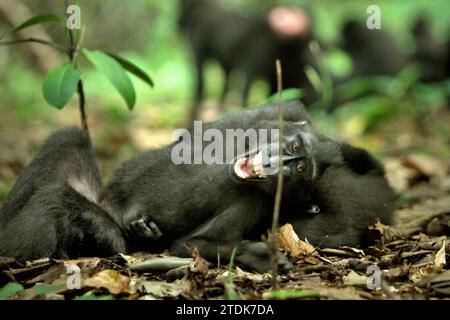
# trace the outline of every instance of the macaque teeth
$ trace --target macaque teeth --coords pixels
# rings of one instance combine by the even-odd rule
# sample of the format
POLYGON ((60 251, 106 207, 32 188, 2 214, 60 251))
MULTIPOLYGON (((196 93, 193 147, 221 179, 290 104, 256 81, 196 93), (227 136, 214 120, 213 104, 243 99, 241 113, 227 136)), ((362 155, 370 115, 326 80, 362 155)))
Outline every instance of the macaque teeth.
POLYGON ((260 177, 263 178, 267 178, 267 176, 264 169, 263 164, 261 164, 260 171, 260 177))
POLYGON ((257 178, 265 178, 268 176, 265 174, 264 167, 262 161, 262 152, 260 151, 253 157, 248 157, 240 159, 235 162, 234 169, 235 174, 239 177, 243 179, 252 178, 250 177, 257 178))
POLYGON ((249 174, 242 168, 246 166, 247 159, 245 158, 244 158, 236 161, 234 167, 234 171, 237 176, 243 179, 245 179, 249 177, 249 174))
POLYGON ((257 177, 258 176, 260 175, 260 167, 259 166, 255 166, 254 165, 253 170, 257 177))
POLYGON ((262 165, 262 152, 260 151, 253 157, 252 164, 253 166, 262 165))
POLYGON ((252 162, 253 171, 258 178, 262 176, 263 171, 262 156, 262 152, 260 151, 253 157, 252 162))

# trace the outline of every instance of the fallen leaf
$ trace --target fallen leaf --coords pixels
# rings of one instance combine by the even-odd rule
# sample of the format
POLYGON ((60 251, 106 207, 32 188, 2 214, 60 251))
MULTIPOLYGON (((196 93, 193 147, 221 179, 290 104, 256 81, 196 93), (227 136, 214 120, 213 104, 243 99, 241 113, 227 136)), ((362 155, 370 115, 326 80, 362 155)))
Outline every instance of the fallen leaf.
POLYGON ((368 236, 370 240, 376 243, 379 247, 383 247, 387 244, 393 241, 403 238, 404 234, 400 231, 392 227, 382 224, 379 220, 372 225, 368 227, 368 236))
POLYGON ((361 286, 366 287, 368 278, 366 276, 360 275, 354 271, 352 269, 349 274, 343 277, 343 284, 349 286, 361 286))
POLYGON ((192 258, 165 257, 164 257, 160 258, 154 258, 140 262, 133 263, 129 264, 131 270, 134 271, 144 272, 159 271, 166 271, 177 268, 182 266, 186 266, 193 262, 192 258))
POLYGON ((72 260, 68 260, 64 261, 64 266, 72 265, 76 265, 81 269, 88 269, 92 270, 96 269, 99 264, 100 264, 101 260, 100 258, 95 257, 93 258, 83 258, 72 260))
POLYGON ((436 293, 440 295, 450 295, 450 270, 447 270, 439 274, 434 273, 426 277, 421 281, 418 284, 418 286, 423 288, 424 287, 432 290, 436 293))
POLYGON ((430 220, 437 216, 441 215, 449 210, 450 206, 450 196, 446 196, 444 197, 433 200, 431 199, 421 203, 414 205, 410 208, 407 208, 395 211, 393 222, 392 225, 402 231, 405 235, 412 234, 418 231, 422 230, 423 226, 427 224, 430 220))
MULTIPOLYGON (((232 276, 233 281, 238 281, 247 280, 256 283, 261 283, 270 281, 271 277, 272 276, 268 273, 255 273, 247 272, 238 267, 236 267, 234 272, 231 273, 231 278, 232 276)), ((229 278, 230 274, 229 271, 224 271, 224 272, 218 275, 217 274, 216 280, 219 282, 226 282, 229 278)))
POLYGON ((188 252, 192 257, 193 261, 189 264, 185 278, 185 283, 183 289, 183 295, 188 298, 199 299, 202 297, 204 290, 205 284, 205 280, 209 269, 207 261, 201 257, 197 248, 198 247, 191 247, 187 246, 186 248, 188 252))
POLYGON ((204 277, 207 275, 209 269, 207 261, 201 257, 197 247, 187 247, 188 252, 192 257, 193 261, 190 263, 189 267, 189 271, 193 273, 200 274, 204 277))
POLYGON ((442 175, 446 170, 445 166, 442 162, 435 158, 431 156, 422 154, 410 154, 403 158, 402 163, 405 167, 415 170, 420 174, 428 177, 432 177, 436 175, 442 175))
POLYGON ((66 267, 62 264, 58 264, 51 267, 46 271, 42 273, 30 280, 25 282, 26 284, 30 284, 41 283, 50 284, 59 279, 67 276, 66 267))
POLYGON ((84 285, 89 287, 100 288, 106 288, 109 292, 113 294, 126 293, 130 293, 129 286, 130 282, 130 278, 121 274, 117 271, 113 270, 105 270, 95 274, 95 275, 89 278, 84 281, 84 285))
POLYGON ((383 161, 386 173, 386 177, 388 181, 390 186, 398 193, 403 193, 408 189, 413 178, 417 176, 417 172, 415 170, 406 167, 402 165, 401 161, 395 158, 387 158, 383 161))
POLYGON ((279 248, 283 251, 294 261, 298 261, 302 260, 312 264, 316 264, 320 261, 318 260, 319 255, 315 248, 310 244, 299 239, 298 235, 295 232, 291 224, 288 223, 279 228, 276 235, 276 238, 279 248))
MULTIPOLYGON (((149 281, 137 280, 133 285, 137 290, 141 291, 147 295, 157 298, 173 298, 177 297, 182 293, 182 289, 184 285, 184 281, 177 281, 173 283, 169 283, 162 281, 149 281)), ((145 298, 149 300, 149 297, 145 298)))
POLYGON ((440 250, 436 253, 434 262, 437 270, 442 270, 442 269, 446 264, 446 254, 445 250, 446 246, 446 242, 444 241, 443 240, 443 244, 440 250))

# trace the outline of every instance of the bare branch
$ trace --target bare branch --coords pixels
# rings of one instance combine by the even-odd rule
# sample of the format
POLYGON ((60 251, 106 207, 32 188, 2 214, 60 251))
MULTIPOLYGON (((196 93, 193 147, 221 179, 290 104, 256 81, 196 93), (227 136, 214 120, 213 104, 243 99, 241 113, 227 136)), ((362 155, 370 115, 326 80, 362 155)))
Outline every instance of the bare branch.
POLYGON ((280 60, 276 60, 276 65, 278 100, 278 115, 279 137, 279 168, 277 180, 277 188, 275 198, 271 233, 268 238, 267 243, 269 249, 271 253, 272 285, 272 290, 276 290, 278 287, 277 279, 278 271, 278 258, 277 254, 278 250, 275 234, 278 226, 279 220, 280 210, 283 188, 283 144, 284 128, 282 104, 282 72, 280 60))
POLYGON ((26 38, 24 39, 20 39, 2 42, 0 42, 0 46, 3 45, 9 45, 27 43, 31 42, 33 43, 37 43, 52 47, 53 48, 65 54, 68 54, 68 50, 64 46, 47 40, 35 38, 26 38))

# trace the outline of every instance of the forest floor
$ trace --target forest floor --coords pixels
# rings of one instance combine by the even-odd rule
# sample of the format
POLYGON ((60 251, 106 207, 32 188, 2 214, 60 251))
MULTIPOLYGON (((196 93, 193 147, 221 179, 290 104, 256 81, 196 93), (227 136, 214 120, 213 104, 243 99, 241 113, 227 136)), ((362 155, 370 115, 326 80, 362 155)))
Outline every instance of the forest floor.
MULTIPOLYGON (((166 254, 138 253, 130 255, 121 254, 110 258, 82 258, 75 260, 62 260, 44 259, 23 263, 11 258, 0 258, 0 299, 450 299, 450 170, 450 162, 447 156, 424 154, 407 148, 403 153, 385 155, 383 159, 389 181, 400 195, 394 220, 390 227, 377 222, 368 228, 372 243, 364 248, 316 248, 297 238, 288 225, 283 226, 278 236, 280 246, 294 263, 294 269, 290 274, 277 276, 278 290, 271 290, 272 280, 270 273, 249 272, 236 266, 218 265, 208 265, 194 250, 192 259, 177 259, 166 254)), ((0 128, 0 206, 15 178, 36 151, 51 128, 36 124, 23 128, 11 126, 0 128)), ((102 136, 100 126, 94 130, 99 140, 93 144, 101 147, 96 150, 102 167, 108 174, 131 153, 153 146, 146 145, 150 139, 155 144, 165 144, 168 140, 170 129, 148 130, 138 126, 129 134, 124 134, 118 129, 102 136), (133 141, 135 146, 125 152, 116 151, 128 140, 133 141)), ((438 147, 449 150, 449 136, 438 142, 438 147)), ((417 141, 414 131, 409 133, 408 141, 417 141)), ((448 121, 448 114, 443 121, 448 121)))

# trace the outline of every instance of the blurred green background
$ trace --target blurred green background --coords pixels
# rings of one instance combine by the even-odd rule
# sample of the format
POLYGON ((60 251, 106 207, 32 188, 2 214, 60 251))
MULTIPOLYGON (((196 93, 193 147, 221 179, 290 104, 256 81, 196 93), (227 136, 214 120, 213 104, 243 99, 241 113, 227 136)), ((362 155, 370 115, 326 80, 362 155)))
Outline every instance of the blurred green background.
MULTIPOLYGON (((137 79, 133 78, 137 93, 137 104, 132 112, 128 111, 123 101, 106 78, 85 62, 81 62, 86 91, 89 122, 97 152, 106 176, 122 161, 136 152, 168 143, 173 128, 183 125, 188 113, 194 82, 191 50, 177 28, 178 0, 135 0, 128 2, 117 0, 81 0, 84 47, 106 50, 123 55, 148 72, 156 83, 153 90, 137 79)), ((407 69, 394 77, 385 77, 380 80, 381 93, 364 96, 346 103, 331 115, 318 108, 310 110, 322 131, 338 139, 344 139, 367 148, 382 156, 400 156, 412 150, 449 158, 450 137, 448 104, 449 82, 422 84, 415 80, 414 69, 407 69)), ((0 203, 16 175, 32 156, 50 132, 64 125, 80 125, 76 97, 61 111, 46 105, 41 92, 41 85, 45 70, 29 52, 27 45, 0 46, 0 203)), ((449 38, 449 24, 450 0, 391 0, 381 1, 349 0, 344 1, 322 0, 309 1, 221 0, 229 8, 249 15, 257 13, 274 4, 306 5, 312 11, 315 35, 327 46, 325 58, 333 74, 341 76, 351 73, 352 61, 344 52, 335 48, 340 39, 340 29, 343 22, 351 17, 367 18, 366 8, 371 4, 380 5, 382 28, 392 33, 401 48, 410 54, 415 48, 409 30, 419 13, 431 19, 435 37, 443 41, 449 38)), ((212 61, 207 66, 206 83, 207 100, 213 104, 218 100, 223 80, 221 71, 217 64, 212 61)), ((25 8, 33 15, 49 11, 62 12, 61 0, 22 0, 15 2, 18 12, 25 8)), ((262 104, 267 99, 268 85, 259 80, 252 88, 249 105, 262 104)), ((229 111, 239 107, 239 91, 233 91, 227 97, 226 103, 229 111)), ((48 25, 44 29, 56 41, 63 41, 54 26, 48 25)), ((11 27, 11 22, 0 15, 0 35, 11 27)), ((56 55, 55 65, 66 58, 56 55)), ((233 76, 238 85, 242 80, 239 74, 233 76)))

